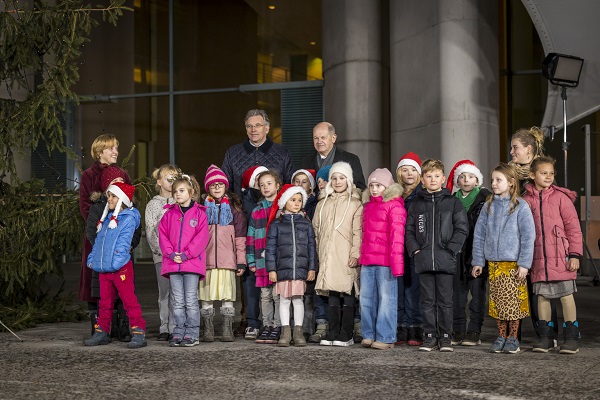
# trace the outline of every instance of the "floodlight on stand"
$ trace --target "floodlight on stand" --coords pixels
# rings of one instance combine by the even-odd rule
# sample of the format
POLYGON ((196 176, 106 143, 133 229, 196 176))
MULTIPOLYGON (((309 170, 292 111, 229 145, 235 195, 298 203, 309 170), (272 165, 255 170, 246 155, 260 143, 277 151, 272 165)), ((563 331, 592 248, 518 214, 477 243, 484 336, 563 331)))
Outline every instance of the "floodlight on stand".
POLYGON ((542 64, 542 75, 549 80, 552 84, 561 86, 561 97, 563 101, 563 134, 564 138, 562 146, 564 157, 564 186, 567 187, 567 156, 569 143, 567 141, 567 119, 566 106, 567 94, 566 92, 567 88, 574 88, 578 86, 584 60, 581 58, 574 56, 556 53, 549 53, 545 58, 542 64))

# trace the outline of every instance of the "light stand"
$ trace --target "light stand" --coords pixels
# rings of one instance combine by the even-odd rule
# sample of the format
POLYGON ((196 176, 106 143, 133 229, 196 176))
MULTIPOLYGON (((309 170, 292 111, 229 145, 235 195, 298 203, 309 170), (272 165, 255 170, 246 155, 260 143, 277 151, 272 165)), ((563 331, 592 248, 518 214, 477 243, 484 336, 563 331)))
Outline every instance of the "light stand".
POLYGON ((567 95, 566 91, 568 87, 577 88, 584 60, 578 57, 555 53, 549 53, 544 60, 542 64, 542 75, 546 78, 553 84, 561 86, 561 96, 563 103, 563 141, 562 148, 564 156, 564 186, 567 187, 567 169, 568 149, 569 143, 567 140, 567 120, 566 105, 567 95))

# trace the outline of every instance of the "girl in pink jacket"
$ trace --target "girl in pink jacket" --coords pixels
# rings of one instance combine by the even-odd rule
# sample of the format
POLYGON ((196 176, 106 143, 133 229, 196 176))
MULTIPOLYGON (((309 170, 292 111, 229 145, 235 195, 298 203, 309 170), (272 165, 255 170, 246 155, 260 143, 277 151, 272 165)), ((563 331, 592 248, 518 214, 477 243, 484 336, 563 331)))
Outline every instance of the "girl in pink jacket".
POLYGON ((208 242, 208 236, 207 217, 204 206, 200 206, 197 202, 200 192, 199 185, 194 177, 182 174, 173 182, 172 191, 176 204, 168 204, 163 207, 167 210, 159 224, 159 243, 163 258, 161 274, 170 279, 171 301, 173 310, 174 330, 169 342, 169 346, 182 346, 191 347, 199 344, 199 334, 200 316, 198 300, 198 282, 206 276, 206 249, 208 242))
POLYGON ((204 200, 208 221, 208 226, 210 237, 206 252, 206 278, 200 282, 199 297, 202 303, 201 315, 204 325, 202 342, 214 342, 214 328, 213 319, 215 312, 213 304, 215 300, 223 303, 219 311, 223 317, 222 342, 234 342, 234 335, 232 329, 232 324, 235 310, 233 305, 236 298, 236 275, 241 276, 246 268, 246 242, 247 226, 240 199, 233 193, 229 191, 229 182, 225 173, 215 165, 211 165, 207 170, 204 182, 204 186, 207 193, 204 200))
POLYGON ((406 212, 402 196, 403 190, 402 186, 395 183, 391 173, 388 169, 375 169, 368 179, 368 190, 363 193, 364 210, 363 208, 362 242, 359 262, 362 266, 360 277, 361 285, 360 302, 361 312, 362 346, 383 349, 393 348, 396 340, 398 289, 396 278, 404 274, 404 243, 406 212))
POLYGON ((535 224, 536 236, 533 263, 531 270, 531 280, 533 284, 533 291, 538 297, 538 310, 540 318, 538 322, 539 341, 533 348, 533 352, 547 352, 554 347, 553 323, 549 322, 551 318, 551 299, 560 298, 563 309, 564 320, 563 327, 564 342, 560 349, 560 353, 573 354, 578 352, 579 332, 573 293, 577 291, 575 282, 582 252, 582 234, 576 210, 573 203, 576 196, 574 192, 554 185, 554 158, 543 156, 534 160, 530 167, 530 177, 534 183, 525 185, 526 193, 523 198, 530 204, 535 224))

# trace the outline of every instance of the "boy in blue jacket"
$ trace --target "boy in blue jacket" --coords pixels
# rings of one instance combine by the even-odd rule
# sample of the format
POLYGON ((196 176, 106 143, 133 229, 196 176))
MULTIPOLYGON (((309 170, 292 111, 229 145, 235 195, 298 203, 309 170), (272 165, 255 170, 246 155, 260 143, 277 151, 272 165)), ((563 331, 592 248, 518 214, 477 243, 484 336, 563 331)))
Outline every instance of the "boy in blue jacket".
POLYGON ((453 281, 456 270, 456 259, 469 232, 468 218, 465 209, 458 198, 452 196, 449 190, 442 187, 446 180, 443 163, 439 160, 429 159, 422 164, 422 181, 424 190, 419 191, 408 211, 406 226, 405 247, 414 260, 415 269, 419 276, 424 336, 423 344, 418 350, 431 351, 439 347, 440 351, 453 352, 451 341, 453 318, 453 281))
POLYGON ((99 313, 93 336, 83 342, 85 346, 104 345, 110 343, 109 335, 112 318, 112 312, 115 295, 115 288, 122 301, 131 325, 132 338, 126 347, 131 348, 138 348, 146 346, 145 333, 146 324, 142 316, 141 308, 134 291, 134 275, 130 252, 131 241, 135 231, 140 226, 140 212, 133 207, 132 201, 135 187, 122 182, 115 182, 107 188, 107 205, 100 220, 102 224, 96 238, 92 251, 87 260, 87 266, 95 271, 99 272, 100 288, 99 313))

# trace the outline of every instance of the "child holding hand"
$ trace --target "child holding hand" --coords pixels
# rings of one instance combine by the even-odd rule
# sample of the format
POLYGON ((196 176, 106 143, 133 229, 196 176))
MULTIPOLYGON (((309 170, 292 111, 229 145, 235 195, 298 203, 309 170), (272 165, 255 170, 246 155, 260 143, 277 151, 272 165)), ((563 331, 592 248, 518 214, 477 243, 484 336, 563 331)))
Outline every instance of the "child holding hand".
POLYGON ((280 297, 279 311, 282 327, 282 332, 277 346, 288 347, 292 339, 292 330, 290 326, 290 304, 293 304, 295 325, 293 331, 293 337, 294 345, 298 347, 306 346, 302 325, 304 314, 303 296, 306 290, 306 282, 315 280, 316 263, 314 230, 311 223, 307 218, 303 210, 307 197, 306 193, 302 187, 287 184, 283 187, 272 206, 269 221, 266 255, 266 267, 271 282, 275 283, 275 291, 280 297))

